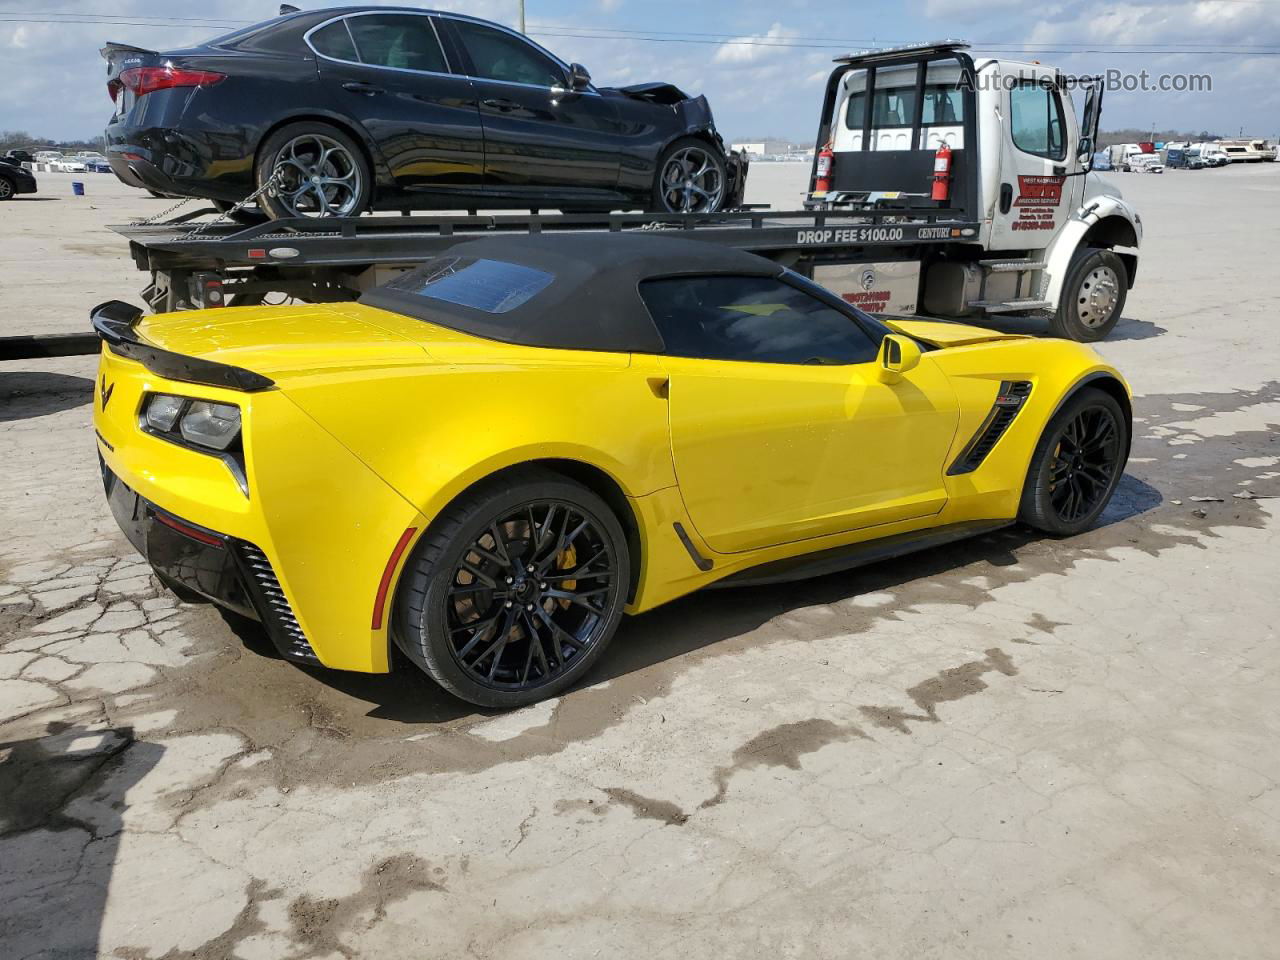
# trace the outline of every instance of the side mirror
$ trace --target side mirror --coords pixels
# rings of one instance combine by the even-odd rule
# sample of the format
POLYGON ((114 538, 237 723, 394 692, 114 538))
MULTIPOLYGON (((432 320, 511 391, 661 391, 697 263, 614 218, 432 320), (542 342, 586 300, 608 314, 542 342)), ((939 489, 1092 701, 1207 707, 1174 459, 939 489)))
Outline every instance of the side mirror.
POLYGON ((899 382, 905 374, 918 365, 921 357, 920 347, 915 341, 907 337, 895 334, 888 334, 882 340, 878 360, 878 374, 881 381, 888 384, 899 382))
POLYGON ((1086 136, 1080 138, 1078 145, 1077 156, 1082 160, 1091 156, 1094 150, 1092 137, 1086 136))
POLYGON ((591 77, 589 71, 582 65, 578 63, 572 63, 569 68, 569 81, 570 89, 576 92, 580 92, 589 88, 591 84, 591 77))

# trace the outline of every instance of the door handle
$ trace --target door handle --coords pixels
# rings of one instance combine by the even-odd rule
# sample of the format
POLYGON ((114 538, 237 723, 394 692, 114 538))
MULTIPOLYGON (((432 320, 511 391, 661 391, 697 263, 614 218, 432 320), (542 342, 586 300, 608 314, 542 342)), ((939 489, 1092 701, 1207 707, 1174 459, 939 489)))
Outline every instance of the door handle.
POLYGON ((1052 167, 1052 171, 1054 175, 1064 176, 1068 172, 1065 166, 1056 165, 1052 167))
POLYGON ((481 101, 481 105, 487 108, 503 112, 509 112, 520 108, 520 104, 508 99, 486 99, 481 101))
POLYGON ((346 82, 342 84, 343 89, 369 96, 380 94, 385 92, 384 88, 378 87, 372 84, 352 81, 353 82, 346 82))
POLYGON ((1012 185, 1008 183, 1002 183, 1000 190, 1000 213, 1007 214, 1012 207, 1013 193, 1012 185))

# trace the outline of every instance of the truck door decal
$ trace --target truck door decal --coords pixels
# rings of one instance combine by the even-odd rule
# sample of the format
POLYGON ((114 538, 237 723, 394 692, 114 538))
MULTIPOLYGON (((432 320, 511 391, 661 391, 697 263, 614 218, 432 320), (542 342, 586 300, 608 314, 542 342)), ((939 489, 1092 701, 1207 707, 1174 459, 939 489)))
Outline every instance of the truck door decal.
POLYGON ((1018 208, 1018 215, 1010 227, 1016 231, 1039 230, 1055 230, 1058 209, 1061 203, 1065 176, 1036 176, 1018 175, 1019 193, 1013 205, 1018 208))

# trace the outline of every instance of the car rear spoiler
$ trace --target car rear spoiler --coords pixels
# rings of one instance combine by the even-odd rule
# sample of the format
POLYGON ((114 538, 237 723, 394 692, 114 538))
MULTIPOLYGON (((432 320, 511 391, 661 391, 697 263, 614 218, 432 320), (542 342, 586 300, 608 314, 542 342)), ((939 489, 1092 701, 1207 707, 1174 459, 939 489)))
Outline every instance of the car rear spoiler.
POLYGON ((158 51, 143 48, 132 45, 113 42, 108 42, 98 51, 102 57, 110 62, 113 55, 131 53, 152 56, 158 55, 158 51))
POLYGON ((275 385, 273 380, 243 368, 196 357, 191 357, 162 349, 147 343, 138 337, 135 327, 143 312, 140 308, 117 299, 97 305, 90 312, 90 321, 95 332, 113 353, 138 361, 151 372, 168 379, 230 389, 245 392, 257 392, 269 389, 275 385))

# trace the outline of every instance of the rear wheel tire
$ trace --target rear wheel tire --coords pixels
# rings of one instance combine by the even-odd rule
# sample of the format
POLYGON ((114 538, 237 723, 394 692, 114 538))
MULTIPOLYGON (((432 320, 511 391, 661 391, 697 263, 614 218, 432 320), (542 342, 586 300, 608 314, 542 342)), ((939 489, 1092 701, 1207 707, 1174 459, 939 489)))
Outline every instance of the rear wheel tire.
POLYGON ((621 524, 605 502, 590 489, 551 471, 525 467, 479 485, 448 508, 417 545, 403 572, 397 593, 394 636, 401 649, 445 689, 464 700, 483 706, 510 709, 557 695, 580 679, 603 653, 622 616, 629 582, 630 557, 621 524))
POLYGON ((1106 508, 1123 473, 1129 447, 1130 425, 1119 403, 1105 391, 1087 386, 1070 397, 1047 425, 1034 451, 1025 481, 1018 518, 1029 526, 1055 536, 1072 536, 1090 528, 1106 508))
POLYGON ((16 192, 13 183, 6 178, 0 177, 0 201, 6 201, 12 199, 16 192))
POLYGON ((1050 332, 1055 336, 1082 342, 1094 342, 1104 339, 1117 324, 1126 302, 1128 282, 1126 267, 1120 257, 1111 250, 1085 247, 1070 268, 1063 285, 1058 308, 1050 323, 1050 332))
POLYGON ((329 124, 318 122, 299 122, 286 125, 269 136, 259 148, 255 170, 257 186, 261 188, 278 168, 281 182, 258 198, 259 208, 272 220, 299 217, 319 218, 358 216, 369 207, 372 197, 372 181, 369 166, 358 144, 343 131, 329 124))

